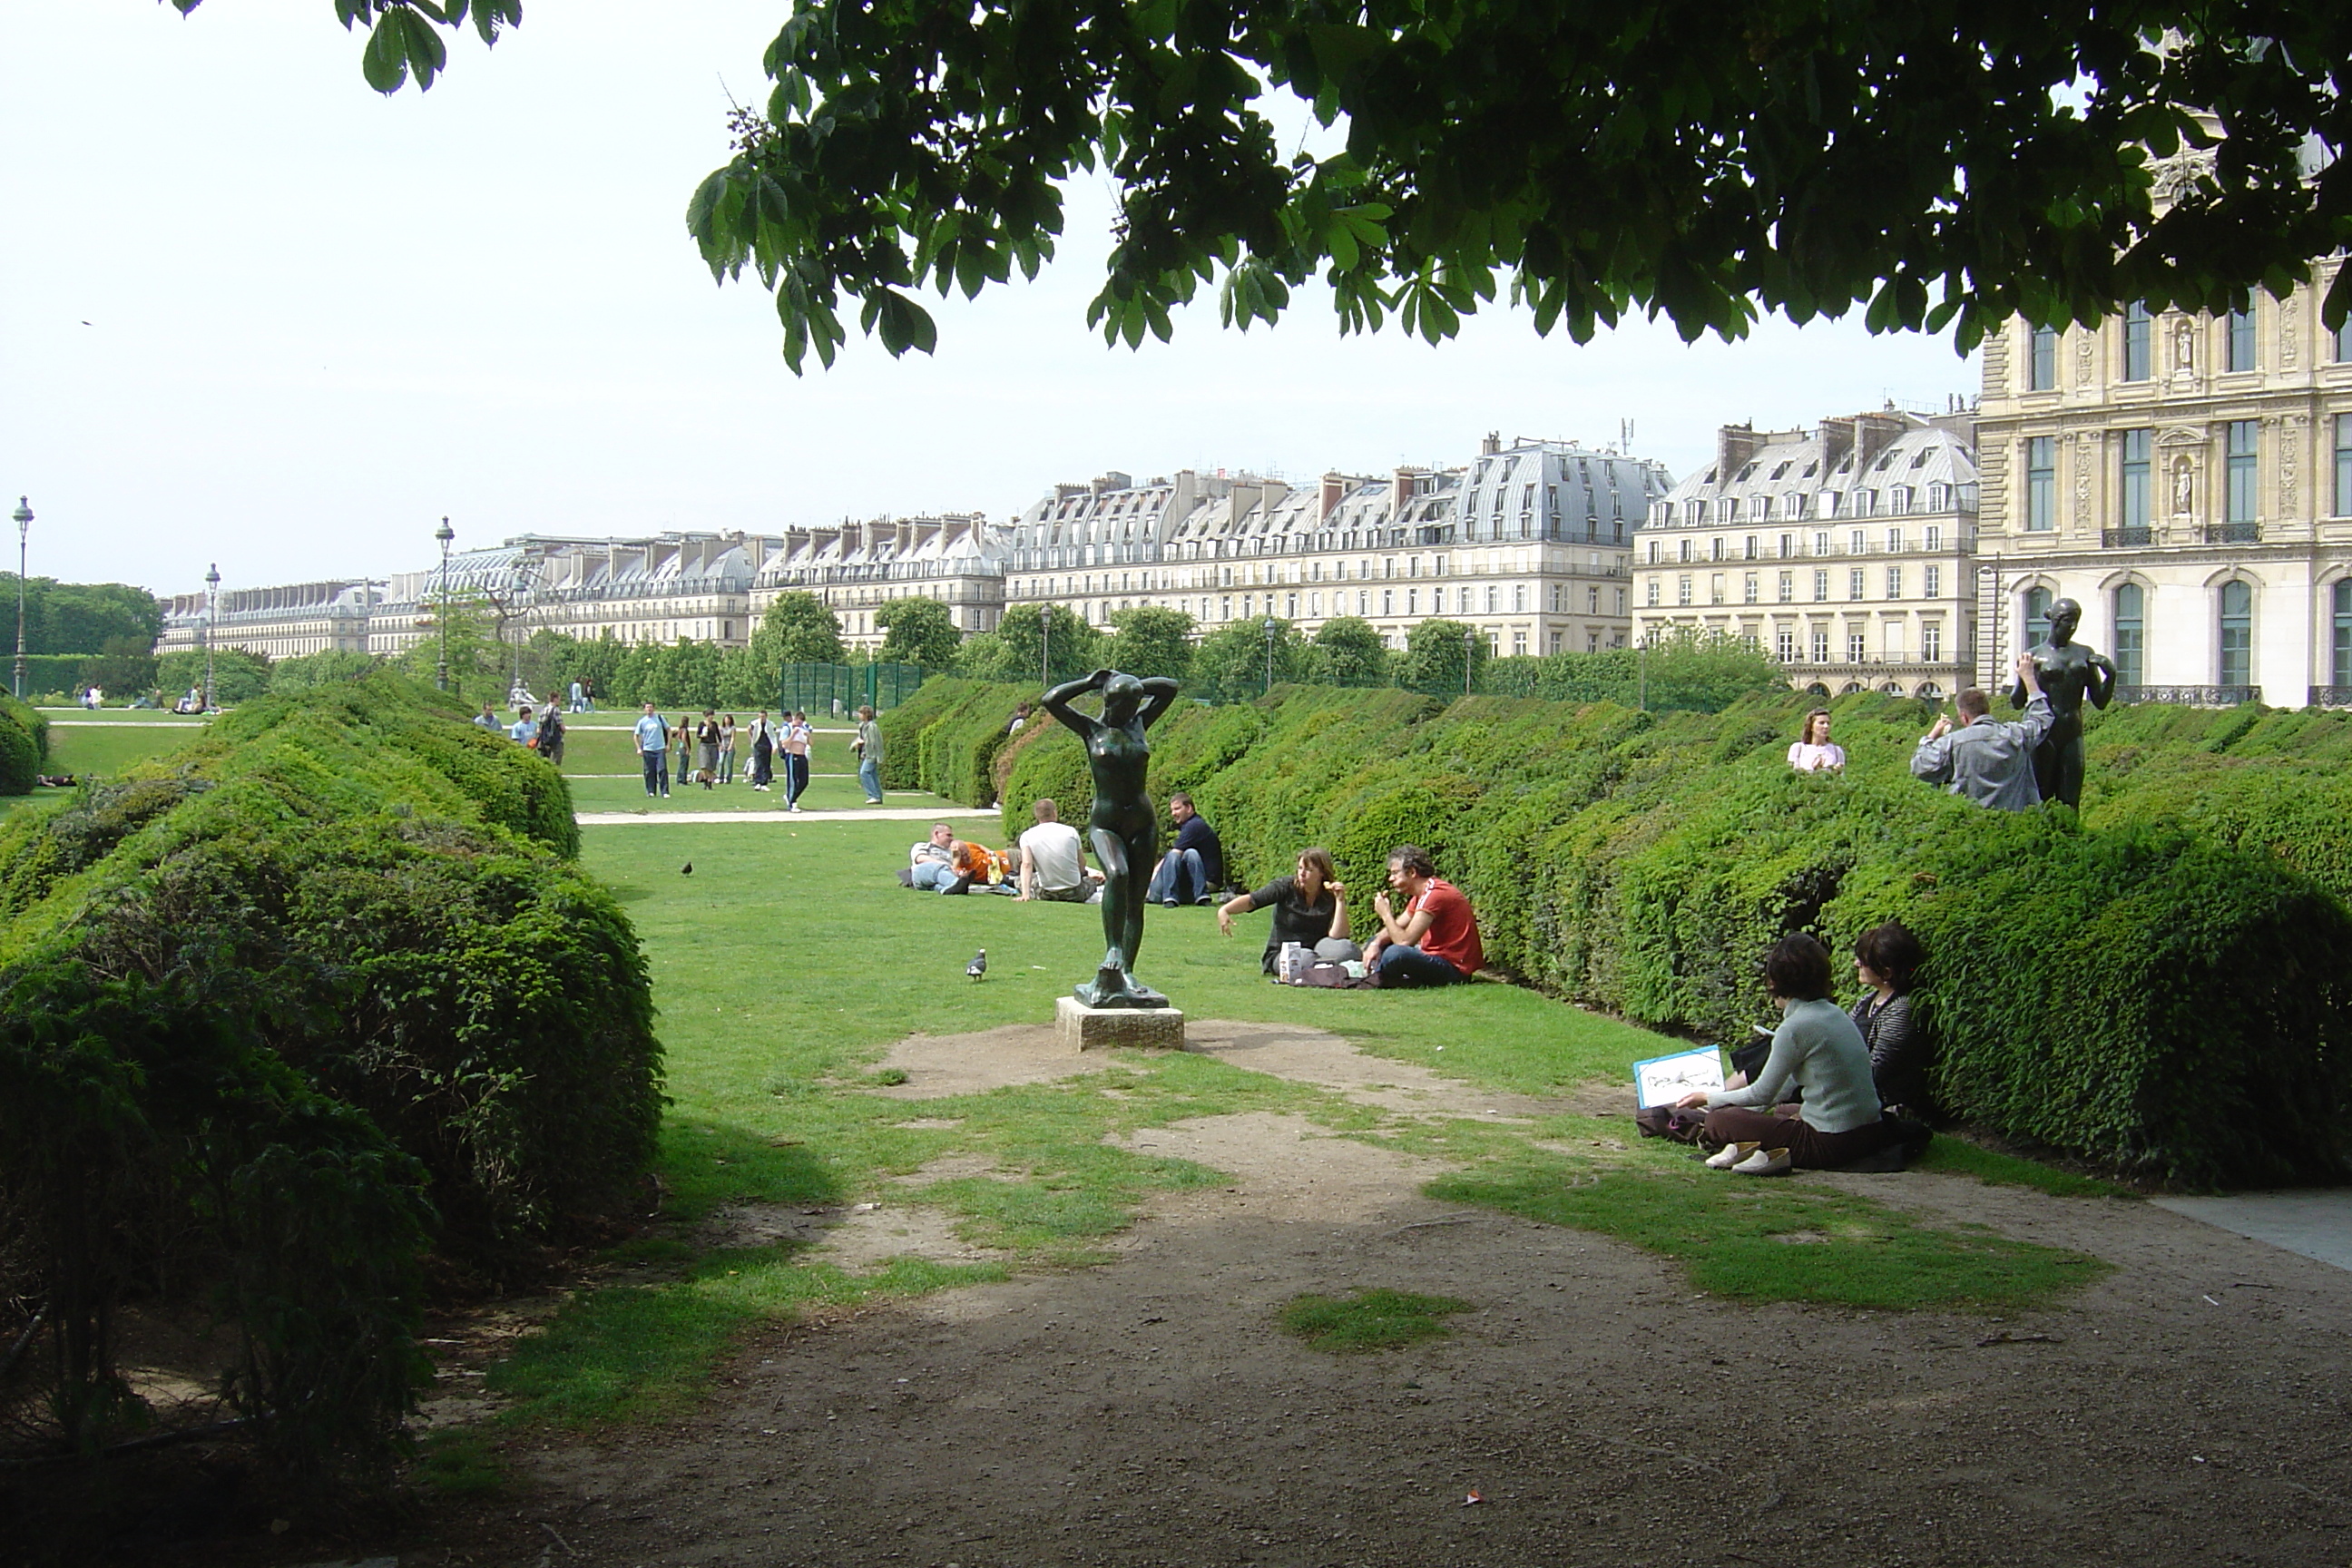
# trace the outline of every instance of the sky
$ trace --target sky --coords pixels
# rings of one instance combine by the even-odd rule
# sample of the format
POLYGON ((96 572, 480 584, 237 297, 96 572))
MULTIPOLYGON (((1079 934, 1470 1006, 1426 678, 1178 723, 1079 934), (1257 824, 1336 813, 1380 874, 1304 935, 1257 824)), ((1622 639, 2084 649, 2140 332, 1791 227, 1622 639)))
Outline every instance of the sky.
POLYGON ((1072 190, 1059 258, 1038 279, 932 305, 940 352, 899 360, 855 333, 832 370, 788 371, 771 299, 752 282, 716 286, 683 227, 688 196, 727 155, 727 110, 766 96, 759 61, 787 0, 537 3, 493 50, 467 32, 430 92, 373 93, 330 0, 209 0, 185 19, 159 0, 8 0, 0 6, 0 496, 30 498, 32 574, 192 593, 215 562, 227 588, 425 568, 445 515, 463 550, 528 532, 597 537, 678 530, 768 530, 859 517, 976 510, 1007 520, 1056 482, 1223 468, 1307 478, 1466 461, 1486 432, 1613 444, 1630 419, 1635 452, 1682 474, 1710 458, 1719 423, 1790 427, 1895 401, 1936 407, 1977 389, 1978 367, 1937 338, 1868 336, 1858 323, 1764 324, 1744 342, 1685 345, 1664 323, 1634 322, 1580 347, 1496 307, 1436 347, 1397 331, 1343 338, 1311 289, 1274 331, 1220 329, 1212 289, 1177 320, 1173 343, 1109 348, 1083 319, 1099 280, 1111 198, 1098 180, 1072 190))

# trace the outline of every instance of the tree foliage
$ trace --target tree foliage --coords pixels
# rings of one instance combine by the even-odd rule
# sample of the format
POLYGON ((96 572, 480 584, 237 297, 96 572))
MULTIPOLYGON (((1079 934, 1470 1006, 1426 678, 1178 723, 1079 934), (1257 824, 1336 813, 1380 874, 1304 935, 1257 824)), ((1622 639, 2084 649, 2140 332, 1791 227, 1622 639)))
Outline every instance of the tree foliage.
POLYGON ((1414 626, 1409 633, 1401 684, 1411 689, 1440 697, 1462 695, 1472 689, 1489 658, 1488 642, 1465 622, 1433 616, 1414 626))
POLYGON ((1354 616, 1335 616, 1321 625, 1314 637, 1319 667, 1319 677, 1332 684, 1354 687, 1373 687, 1389 685, 1389 651, 1378 632, 1369 621, 1354 616))
POLYGON ((956 626, 952 610, 944 603, 926 597, 910 597, 888 602, 876 610, 874 623, 887 632, 879 654, 884 660, 909 663, 938 669, 951 668, 964 637, 956 626))
POLYGON ((1309 678, 1308 647, 1289 621, 1271 617, 1275 631, 1270 642, 1265 631, 1266 619, 1255 617, 1229 622, 1203 637, 1193 653, 1193 695, 1223 701, 1256 698, 1274 685, 1291 683, 1309 678))
POLYGON ((1115 611, 1110 617, 1116 629, 1103 657, 1112 668, 1142 677, 1160 676, 1182 680, 1190 674, 1192 662, 1192 637, 1196 626, 1193 617, 1183 611, 1148 605, 1115 611))
POLYGON ((847 650, 842 639, 839 619, 818 595, 796 590, 780 595, 770 604, 759 630, 753 634, 752 648, 776 664, 847 662, 847 650))
MULTIPOLYGON (((148 590, 122 584, 74 584, 34 575, 24 580, 26 649, 28 654, 145 654, 151 650, 162 629, 162 606, 148 590)), ((0 573, 0 616, 14 615, 18 583, 15 574, 0 573)))
POLYGON ((959 672, 989 680, 1021 682, 1039 679, 1042 657, 1054 680, 1068 679, 1099 667, 1104 657, 1104 639, 1098 630, 1061 604, 1047 606, 1042 647, 1039 616, 1028 605, 1010 609, 1002 616, 997 632, 967 639, 957 667, 959 672))

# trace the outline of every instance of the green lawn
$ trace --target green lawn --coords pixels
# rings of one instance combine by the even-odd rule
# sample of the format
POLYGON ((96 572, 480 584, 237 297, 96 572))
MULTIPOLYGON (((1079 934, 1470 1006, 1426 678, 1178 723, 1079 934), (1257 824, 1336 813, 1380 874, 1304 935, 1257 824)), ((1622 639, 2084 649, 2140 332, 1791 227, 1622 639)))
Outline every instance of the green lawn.
POLYGON ((77 722, 71 719, 53 718, 48 732, 49 756, 43 771, 52 773, 108 776, 152 758, 166 754, 190 743, 204 733, 202 727, 191 727, 184 718, 175 728, 147 724, 118 727, 113 724, 114 710, 103 710, 108 723, 93 725, 77 722))
MULTIPOLYGON (((1257 1110, 1301 1114, 1334 1131, 1457 1164, 1433 1194, 1624 1238, 1683 1261, 1705 1288, 1733 1298, 1815 1300, 1878 1306, 2015 1305, 2046 1297, 2098 1272, 2076 1255, 1918 1223, 1877 1204, 1799 1182, 1756 1183, 1696 1171, 1688 1149, 1628 1140, 1628 1121, 1553 1115, 1530 1127, 1400 1117, 1199 1055, 1130 1056, 1108 1073, 918 1104, 872 1095, 875 1065, 897 1038, 1050 1020, 1055 998, 1089 974, 1101 948, 1098 910, 1080 906, 913 893, 895 882, 919 823, 845 821, 589 827, 583 859, 625 903, 652 963, 673 1100, 659 1162, 672 1218, 689 1222, 730 1201, 837 1205, 872 1196, 935 1205, 1003 1261, 952 1267, 905 1258, 867 1275, 805 1262, 793 1245, 701 1254, 677 1238, 646 1238, 613 1255, 616 1283, 584 1293, 491 1375, 524 1417, 586 1421, 665 1409, 701 1389, 733 1333, 754 1320, 1003 1275, 1008 1268, 1085 1266, 1154 1194, 1220 1180, 1215 1172, 1117 1147, 1117 1135, 1187 1118, 1257 1110), (886 1186, 949 1154, 986 1162, 994 1173, 886 1186), (983 945, 991 969, 977 984, 962 970, 983 945), (1800 1230, 1816 1244, 1794 1248, 1773 1238, 1800 1230)), ((1501 984, 1433 992, 1336 992, 1272 986, 1257 970, 1262 927, 1223 939, 1210 910, 1150 910, 1140 973, 1195 1016, 1316 1026, 1343 1034, 1370 1054, 1420 1063, 1479 1086, 1543 1096, 1602 1078, 1629 1084, 1628 1065, 1671 1042, 1501 984)))

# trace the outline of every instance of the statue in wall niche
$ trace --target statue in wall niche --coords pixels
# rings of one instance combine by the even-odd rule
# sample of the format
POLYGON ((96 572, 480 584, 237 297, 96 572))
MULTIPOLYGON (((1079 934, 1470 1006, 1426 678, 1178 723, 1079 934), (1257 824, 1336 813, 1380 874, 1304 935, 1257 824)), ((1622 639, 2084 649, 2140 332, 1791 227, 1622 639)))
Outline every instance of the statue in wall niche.
MULTIPOLYGON (((2048 640, 2026 651, 2033 662, 2036 680, 2053 712, 2055 721, 2035 750, 2033 763, 2036 783, 2043 801, 2060 800, 2079 809, 2084 773, 2082 709, 2084 699, 2102 710, 2111 702, 2117 673, 2112 659, 2073 639, 2083 612, 2077 601, 2063 598, 2051 606, 2048 640)), ((2010 698, 2013 708, 2022 709, 2030 699, 2023 681, 2013 684, 2010 698)))
POLYGON ((2176 516, 2187 517, 2192 513, 2194 500, 2194 469, 2190 459, 2185 455, 2176 458, 2173 468, 2173 510, 2176 516))
POLYGON ((2194 330, 2190 322, 2184 319, 2177 323, 2174 335, 2174 368, 2176 372, 2184 374, 2192 371, 2194 361, 2194 330))
POLYGON ((1042 699, 1045 709, 1085 742, 1095 792, 1088 835, 1106 878, 1100 904, 1107 950, 1094 982, 1078 984, 1072 993, 1081 1004, 1097 1008, 1161 1008, 1169 1005, 1166 996, 1137 983, 1133 977, 1143 926, 1147 888, 1157 861, 1158 815, 1145 792, 1150 750, 1145 731, 1171 704, 1180 688, 1172 678, 1143 678, 1099 668, 1088 676, 1055 687, 1042 699), (1102 694, 1099 719, 1076 710, 1070 703, 1089 691, 1102 694))

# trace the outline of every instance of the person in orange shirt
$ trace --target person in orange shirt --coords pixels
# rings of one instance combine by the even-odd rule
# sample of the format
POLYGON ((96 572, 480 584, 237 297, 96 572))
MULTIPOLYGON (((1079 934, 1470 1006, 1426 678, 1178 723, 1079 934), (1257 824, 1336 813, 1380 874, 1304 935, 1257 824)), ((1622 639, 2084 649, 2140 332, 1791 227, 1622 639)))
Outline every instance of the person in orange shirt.
POLYGON ((1460 890, 1436 876, 1432 858, 1416 845, 1401 845, 1391 851, 1387 861, 1389 885, 1405 899, 1400 914, 1385 890, 1374 896, 1373 908, 1382 928, 1366 949, 1365 964, 1382 987, 1433 986, 1470 980, 1483 964, 1483 952, 1474 910, 1460 890))

